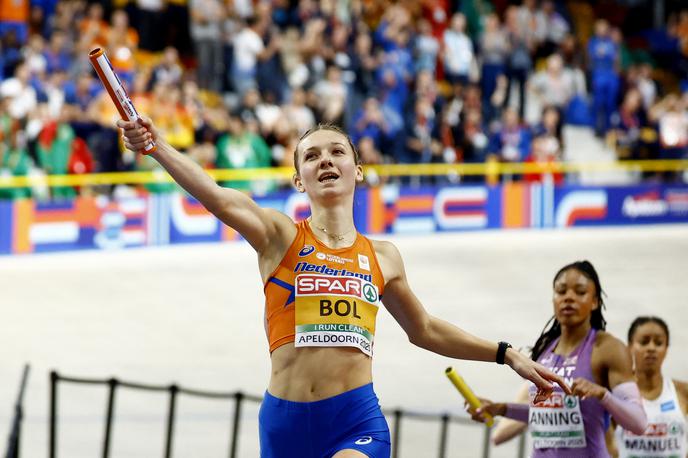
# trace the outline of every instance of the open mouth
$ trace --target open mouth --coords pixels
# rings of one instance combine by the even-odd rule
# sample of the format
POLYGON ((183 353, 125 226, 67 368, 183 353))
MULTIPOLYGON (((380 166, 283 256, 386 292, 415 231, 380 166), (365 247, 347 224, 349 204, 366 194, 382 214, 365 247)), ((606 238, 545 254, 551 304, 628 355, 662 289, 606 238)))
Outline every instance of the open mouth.
POLYGON ((339 177, 336 173, 332 172, 326 172, 321 175, 318 179, 319 182, 323 183, 332 182, 336 181, 339 177))

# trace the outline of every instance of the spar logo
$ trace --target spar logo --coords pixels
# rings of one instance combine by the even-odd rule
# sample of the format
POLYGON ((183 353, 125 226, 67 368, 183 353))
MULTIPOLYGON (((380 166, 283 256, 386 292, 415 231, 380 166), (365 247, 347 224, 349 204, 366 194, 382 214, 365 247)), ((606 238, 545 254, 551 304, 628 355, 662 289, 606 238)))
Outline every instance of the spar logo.
POLYGON ((351 296, 364 299, 371 303, 375 303, 379 298, 376 286, 359 278, 353 277, 349 278, 321 276, 317 275, 300 275, 296 277, 296 295, 342 295, 351 296))
POLYGON ((666 200, 662 199, 658 191, 653 191, 644 194, 633 196, 627 196, 623 202, 622 211, 624 215, 632 218, 643 217, 655 217, 662 216, 668 213, 669 205, 666 200))
POLYGON ((375 303, 378 299, 377 291, 374 285, 373 285, 369 283, 365 283, 363 286, 363 295, 366 300, 371 303, 375 303))
POLYGON ((538 402, 534 404, 535 407, 546 408, 564 408, 564 397, 559 394, 552 394, 550 397, 542 401, 538 402))
POLYGON ((302 249, 298 252, 298 255, 301 257, 307 256, 315 251, 315 247, 311 245, 304 245, 302 249))
POLYGON ((574 408, 578 405, 578 401, 576 396, 566 395, 564 399, 564 403, 566 407, 570 409, 574 408))

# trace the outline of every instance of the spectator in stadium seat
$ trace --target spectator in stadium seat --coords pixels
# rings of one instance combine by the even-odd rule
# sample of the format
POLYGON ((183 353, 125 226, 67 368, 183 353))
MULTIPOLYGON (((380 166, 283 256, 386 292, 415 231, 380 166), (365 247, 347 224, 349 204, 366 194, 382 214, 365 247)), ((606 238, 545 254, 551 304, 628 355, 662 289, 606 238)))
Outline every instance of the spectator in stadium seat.
POLYGON ((150 88, 154 87, 158 82, 168 85, 177 85, 181 84, 184 71, 179 59, 179 54, 176 48, 168 46, 164 50, 160 61, 152 70, 150 79, 148 84, 150 88))
MULTIPOLYGON (((231 116, 229 120, 229 131, 218 139, 216 164, 217 169, 235 169, 265 167, 271 166, 272 161, 270 148, 261 137, 247 130, 245 124, 239 117, 231 116)), ((273 180, 229 180, 220 182, 222 186, 230 187, 235 189, 248 190, 258 194, 264 194, 276 188, 273 180)))
MULTIPOLYGON (((94 171, 94 164, 92 156, 84 140, 76 136, 74 129, 63 119, 59 118, 45 125, 38 139, 36 150, 39 165, 47 174, 62 175, 76 173, 88 173, 94 171)), ((70 186, 52 186, 50 190, 52 199, 70 199, 77 195, 75 188, 70 186)))
POLYGON ((624 99, 618 111, 612 115, 610 132, 616 147, 616 154, 619 159, 632 159, 649 158, 647 152, 643 153, 642 148, 644 144, 641 134, 647 125, 647 116, 643 108, 641 94, 637 89, 633 88, 625 94, 624 99))
MULTIPOLYGON (((25 135, 21 128, 21 122, 16 119, 12 119, 7 113, 7 102, 9 101, 0 94, 0 176, 4 177, 9 176, 27 176, 33 164, 27 148, 25 135)), ((27 187, 20 187, 18 188, 0 188, 0 199, 11 199, 31 197, 31 190, 27 187)))
MULTIPOLYGON (((546 164, 563 160, 563 151, 562 122, 560 111, 553 107, 545 107, 542 114, 541 121, 533 130, 533 137, 530 151, 524 162, 529 163, 537 163, 546 164)), ((543 173, 526 173, 524 176, 524 181, 529 182, 542 182, 546 179, 543 173)), ((551 179, 554 184, 562 184, 564 181, 564 174, 558 172, 550 174, 551 179)))
POLYGON ((351 106, 352 113, 357 113, 363 104, 364 100, 375 93, 376 86, 375 73, 378 62, 377 58, 372 54, 372 40, 369 34, 365 32, 360 32, 355 36, 354 45, 351 47, 349 55, 351 62, 351 70, 354 74, 354 82, 350 85, 349 102, 351 106))
POLYGON ((132 86, 135 75, 136 66, 135 55, 138 49, 139 36, 135 29, 129 26, 129 19, 127 13, 120 9, 113 12, 111 19, 111 25, 108 32, 107 51, 114 70, 115 70, 120 78, 128 87, 132 86))
POLYGON ((468 84, 471 69, 471 65, 474 65, 474 51, 472 42, 465 32, 466 22, 465 16, 461 13, 455 13, 452 17, 451 22, 451 26, 444 31, 443 38, 443 45, 442 54, 444 66, 445 78, 452 84, 459 83, 463 85, 468 84))
POLYGON ((15 69, 14 76, 5 80, 0 83, 0 97, 6 98, 6 108, 8 113, 12 118, 21 120, 26 118, 37 105, 37 96, 36 91, 30 83, 30 75, 28 65, 21 63, 15 69))
POLYGON ((497 15, 493 13, 487 15, 485 19, 485 28, 480 40, 480 55, 482 60, 481 73, 481 87, 483 102, 486 107, 486 122, 490 123, 494 118, 496 114, 491 107, 490 100, 497 86, 497 80, 500 75, 504 74, 506 67, 506 63, 509 52, 509 43, 505 31, 502 27, 499 19, 497 15))
POLYGON ((431 23, 422 17, 417 23, 418 32, 414 40, 414 50, 415 68, 416 74, 422 71, 430 71, 434 77, 437 66, 437 60, 441 48, 440 43, 432 33, 431 23))
POLYGON ((543 106, 554 106, 561 110, 565 110, 572 99, 577 92, 577 86, 574 74, 563 66, 563 60, 559 54, 554 54, 547 58, 547 63, 546 70, 537 72, 531 79, 529 83, 530 89, 539 97, 543 106))
POLYGON ((319 119, 325 122, 332 123, 341 123, 343 117, 345 104, 347 96, 347 88, 342 79, 342 72, 336 65, 331 65, 327 68, 326 79, 319 82, 313 87, 313 94, 315 97, 317 110, 319 119))
POLYGON ((675 94, 670 94, 652 108, 651 113, 651 118, 656 121, 658 126, 660 147, 660 159, 682 159, 688 157, 688 91, 681 97, 675 94))
POLYGON ((369 97, 365 102, 362 108, 354 117, 351 129, 351 136, 353 144, 358 144, 364 138, 369 138, 375 145, 378 149, 383 144, 384 140, 389 134, 390 128, 386 121, 378 100, 373 97, 369 97))
POLYGON ((530 151, 531 147, 531 136, 529 131, 526 127, 522 125, 517 111, 513 108, 507 107, 503 113, 501 123, 496 132, 492 135, 488 149, 488 154, 494 154, 501 162, 521 162, 526 158, 530 151))
POLYGON ((506 15, 506 28, 510 51, 507 59, 506 72, 508 83, 506 90, 505 105, 508 105, 511 99, 511 90, 514 85, 516 86, 518 95, 517 110, 521 119, 524 119, 525 109, 525 89, 528 76, 532 68, 531 50, 534 44, 530 39, 528 34, 523 31, 518 21, 518 9, 514 6, 507 8, 506 15))
POLYGON ((310 107, 306 105, 306 92, 300 88, 294 88, 291 93, 291 98, 290 102, 283 106, 282 110, 283 114, 294 126, 297 129, 299 136, 315 125, 315 117, 310 107))
POLYGON ((265 23, 256 17, 251 17, 246 20, 246 24, 242 30, 234 37, 233 48, 234 52, 231 71, 233 87, 240 96, 243 96, 250 88, 258 88, 256 78, 257 66, 258 60, 264 60, 272 57, 279 48, 278 42, 273 38, 269 43, 267 47, 264 45, 262 37, 265 32, 265 23))
POLYGON ((224 66, 222 40, 222 27, 225 16, 225 9, 223 3, 219 0, 191 0, 189 4, 191 17, 190 32, 194 44, 195 54, 198 60, 198 66, 197 71, 199 87, 217 92, 222 89, 224 66))
POLYGON ((542 2, 541 8, 536 15, 536 38, 539 44, 536 54, 537 57, 545 57, 550 55, 557 50, 568 33, 570 29, 568 22, 563 17, 556 9, 554 1, 547 0, 542 2))
POLYGON ((488 136, 488 132, 483 122, 482 114, 480 109, 466 107, 463 116, 462 122, 454 129, 452 129, 453 137, 460 157, 462 162, 471 163, 475 163, 484 162, 486 158, 486 152, 489 140, 488 136))
POLYGON ((4 79, 12 77, 14 75, 16 68, 22 61, 21 43, 19 42, 15 30, 10 30, 1 35, 0 36, 0 79, 4 79))
POLYGON ((595 36, 589 40, 587 49, 588 63, 588 69, 590 73, 593 101, 593 110, 595 118, 595 126, 596 134, 600 136, 606 133, 609 126, 610 118, 615 109, 620 85, 618 72, 619 62, 619 50, 617 44, 611 39, 608 21, 599 18, 595 24, 595 36))
MULTIPOLYGON (((81 20, 79 24, 79 31, 82 38, 88 42, 89 48, 101 47, 105 47, 108 42, 109 25, 104 18, 104 9, 101 3, 95 2, 88 6, 86 17, 81 20)), ((70 14, 68 11, 64 14, 70 14)))
POLYGON ((405 134, 406 140, 406 155, 402 158, 396 158, 400 163, 435 163, 443 161, 442 153, 443 149, 439 137, 439 124, 435 118, 435 112, 431 103, 426 98, 418 98, 415 103, 413 116, 408 121, 405 134))

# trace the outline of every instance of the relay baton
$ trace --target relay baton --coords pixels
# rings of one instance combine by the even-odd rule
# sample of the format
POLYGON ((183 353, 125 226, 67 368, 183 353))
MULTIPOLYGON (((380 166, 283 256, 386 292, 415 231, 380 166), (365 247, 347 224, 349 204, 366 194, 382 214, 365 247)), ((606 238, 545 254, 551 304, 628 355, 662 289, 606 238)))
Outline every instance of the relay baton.
MULTIPOLYGON (((97 74, 101 82, 109 94, 122 119, 135 122, 140 120, 140 117, 129 97, 124 87, 112 68, 110 61, 102 48, 95 48, 89 54, 89 59, 97 74)), ((142 152, 142 154, 150 154, 156 150, 156 146, 154 142, 147 144, 142 152)))
MULTIPOLYGON (((481 407, 481 402, 475 395, 465 382, 464 380, 452 367, 448 367, 445 371, 445 373, 449 379, 472 408, 475 409, 481 407)), ((485 412, 481 414, 485 417, 487 426, 492 427, 494 423, 493 417, 489 413, 485 412)))

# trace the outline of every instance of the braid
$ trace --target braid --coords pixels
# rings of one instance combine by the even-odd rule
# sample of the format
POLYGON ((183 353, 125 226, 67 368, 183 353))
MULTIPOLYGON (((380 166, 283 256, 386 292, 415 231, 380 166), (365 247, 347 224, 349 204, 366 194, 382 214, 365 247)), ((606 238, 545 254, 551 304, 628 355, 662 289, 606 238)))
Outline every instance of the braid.
POLYGON ((537 340, 531 351, 531 360, 537 361, 540 356, 553 341, 561 335, 561 326, 553 315, 545 325, 541 334, 537 340), (549 329, 545 331, 545 330, 551 322, 551 325, 549 329))

